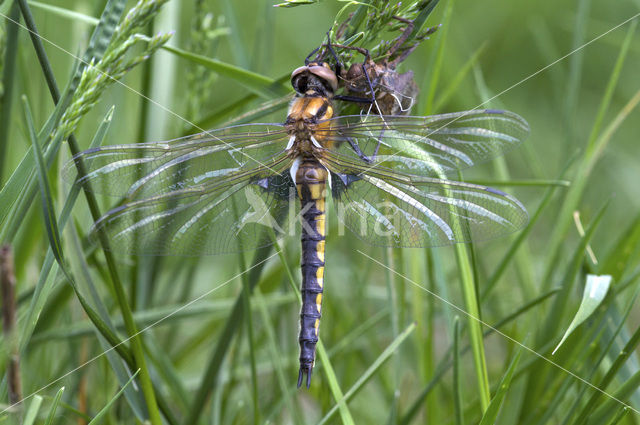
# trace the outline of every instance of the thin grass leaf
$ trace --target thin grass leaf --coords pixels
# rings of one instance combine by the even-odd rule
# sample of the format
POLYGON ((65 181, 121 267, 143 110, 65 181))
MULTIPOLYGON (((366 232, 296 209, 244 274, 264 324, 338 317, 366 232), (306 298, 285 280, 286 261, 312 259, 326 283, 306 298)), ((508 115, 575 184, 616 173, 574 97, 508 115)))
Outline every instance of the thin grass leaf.
MULTIPOLYGON (((255 108, 238 116, 236 112, 240 111, 251 102, 259 97, 254 94, 249 94, 243 98, 227 106, 217 109, 197 122, 195 131, 204 128, 223 127, 231 125, 255 122, 262 117, 284 109, 288 106, 295 95, 291 94, 274 100, 270 100, 259 105, 255 108)), ((188 129, 182 134, 186 136, 192 134, 195 129, 188 129)), ((289 74, 284 78, 280 78, 275 81, 281 83, 289 79, 289 74)))
POLYGON ((434 105, 431 111, 440 111, 443 106, 457 93, 461 84, 471 69, 475 67, 480 57, 487 47, 487 43, 483 42, 469 58, 460 68, 460 69, 451 79, 447 86, 443 88, 434 105))
POLYGON ((610 251, 605 259, 601 264, 600 273, 605 274, 611 274, 614 280, 618 280, 622 277, 625 270, 632 264, 637 263, 639 253, 637 249, 640 245, 640 214, 638 214, 626 229, 621 234, 620 238, 610 251))
MULTIPOLYGON (((6 43, 4 47, 4 57, 0 58, 2 62, 2 80, 0 84, 1 95, 0 100, 0 184, 2 187, 2 180, 4 173, 5 162, 7 158, 6 152, 9 145, 9 134, 12 110, 11 106, 13 97, 14 81, 14 77, 16 66, 16 58, 18 50, 18 34, 19 26, 12 23, 7 25, 6 37, 3 41, 6 43)), ((18 5, 12 1, 11 8, 8 12, 9 18, 13 21, 19 21, 19 12, 18 5)), ((4 214, 0 211, 0 224, 4 219, 4 214)))
MULTIPOLYGON (((496 269, 489 278, 483 288, 481 299, 483 302, 493 289, 501 276, 503 275, 518 249, 523 243, 529 235, 536 224, 542 216, 542 214, 549 205, 555 192, 554 186, 548 188, 534 214, 530 217, 529 222, 525 228, 519 232, 496 269)), ((564 178, 575 158, 575 157, 566 163, 559 177, 559 181, 563 181, 564 178)))
POLYGON ((394 339, 373 363, 344 395, 343 399, 337 402, 332 408, 318 423, 318 425, 324 425, 332 417, 339 408, 341 402, 345 403, 353 397, 363 386, 390 357, 399 347, 402 343, 415 329, 415 323, 412 323, 394 339))
MULTIPOLYGON (((564 108, 565 118, 568 124, 574 122, 575 115, 572 113, 575 111, 578 100, 578 94, 583 72, 583 61, 585 53, 582 48, 574 53, 569 59, 569 71, 565 89, 564 108)), ((591 0, 579 0, 577 3, 577 14, 575 18, 573 30, 572 50, 577 49, 584 44, 585 37, 591 2, 591 0)), ((572 140, 575 141, 575 130, 569 127, 569 134, 572 140)))
MULTIPOLYGON (((597 409, 588 417, 589 423, 598 424, 603 423, 609 419, 615 417, 620 407, 626 407, 632 409, 633 407, 623 402, 634 393, 635 393, 640 385, 640 371, 639 371, 617 388, 615 392, 609 394, 609 395, 602 405, 597 409)), ((637 415, 637 409, 633 410, 637 415)))
POLYGON ((43 398, 35 394, 32 399, 32 400, 25 414, 23 425, 34 425, 37 418, 38 412, 42 404, 43 398))
MULTIPOLYGON (((537 347, 548 345, 554 337, 558 333, 560 324, 563 320, 570 296, 584 257, 586 247, 593 236, 606 210, 608 203, 606 203, 599 211, 587 229, 578 246, 575 250, 562 280, 563 284, 547 314, 545 322, 539 329, 535 343, 537 347)), ((551 370, 550 366, 538 358, 536 367, 532 369, 536 371, 530 378, 525 391, 523 409, 539 398, 546 387, 548 378, 550 379, 551 370)), ((538 348, 537 352, 543 352, 538 348)), ((522 410, 520 414, 525 414, 522 410)))
POLYGON ((342 422, 345 424, 356 424, 346 402, 347 398, 343 394, 338 381, 337 377, 321 340, 319 340, 317 344, 317 351, 318 357, 322 363, 323 368, 330 388, 333 396, 337 401, 337 405, 340 411, 342 422))
MULTIPOLYGON (((72 229, 71 245, 75 251, 70 258, 78 258, 80 273, 84 281, 94 305, 96 312, 91 311, 87 314, 90 318, 90 334, 96 336, 101 348, 109 363, 120 385, 124 387, 131 375, 131 370, 134 366, 133 356, 128 348, 122 344, 117 336, 116 329, 109 315, 108 307, 102 301, 94 284, 89 268, 84 259, 84 254, 77 233, 72 229), (91 315, 99 315, 99 322, 91 315), (100 332, 104 328, 108 328, 108 333, 100 332)), ((148 415, 143 394, 130 387, 125 387, 125 398, 134 414, 139 421, 145 421, 148 415)), ((78 288, 73 286, 81 303, 88 304, 84 299, 78 288)), ((70 334, 60 336, 69 342, 72 338, 70 334)), ((175 424, 176 420, 172 420, 171 415, 167 415, 167 419, 170 424, 175 424)), ((77 183, 72 189, 80 190, 77 183)), ((70 280, 71 285, 75 283, 70 280)), ((123 324, 121 328, 125 328, 123 324)))
MULTIPOLYGON (((617 340, 619 335, 624 328, 626 322, 640 292, 640 287, 638 287, 630 299, 623 313, 618 317, 614 317, 613 321, 617 322, 615 329, 606 335, 609 327, 605 327, 604 331, 605 337, 608 341, 599 358, 594 364, 591 373, 586 379, 590 382, 594 382, 594 377, 599 371, 599 367, 617 348, 617 340)), ((570 423, 577 417, 576 413, 581 404, 581 402, 584 398, 584 394, 591 388, 587 386, 582 386, 571 408, 567 410, 567 413, 561 425, 566 425, 570 423)), ((613 312, 617 310, 616 305, 614 304, 607 309, 613 312)), ((609 316, 609 311, 602 314, 609 316)))
POLYGON ((606 424, 609 425, 615 425, 621 422, 627 415, 631 410, 629 407, 625 406, 621 407, 620 406, 618 413, 606 424))
MULTIPOLYGON (((55 138, 68 138, 70 149, 75 156, 79 150, 72 133, 80 118, 96 103, 99 96, 106 87, 105 81, 111 82, 114 77, 118 77, 144 59, 144 55, 127 62, 117 62, 133 44, 125 44, 120 48, 120 43, 130 39, 137 26, 146 24, 164 1, 148 2, 141 0, 131 10, 120 26, 113 13, 109 14, 109 10, 116 10, 122 2, 109 2, 101 18, 101 23, 96 29, 93 36, 113 33, 109 44, 102 50, 101 38, 92 37, 88 51, 104 51, 105 55, 94 67, 86 68, 79 79, 78 86, 83 95, 79 97, 75 94, 61 119, 61 125, 57 129, 55 138), (112 74, 108 78, 104 72, 100 73, 98 68, 114 64, 113 68, 107 68, 112 74), (99 88, 84 97, 86 86, 99 88), (103 31, 105 26, 114 27, 113 31, 103 31)), ((132 349, 136 364, 141 370, 141 383, 151 421, 155 425, 159 425, 161 420, 152 383, 146 367, 143 350, 126 300, 113 258, 108 248, 108 242, 105 236, 100 232, 100 239, 119 305, 125 320, 128 333, 132 339, 132 349)), ((59 104, 59 94, 53 73, 40 39, 28 6, 24 0, 18 0, 24 17, 30 32, 35 49, 54 101, 59 104)), ((76 290, 77 297, 89 315, 100 326, 104 324, 76 290)), ((87 190, 87 198, 93 218, 97 220, 99 216, 97 204, 92 193, 87 190)), ((150 47, 145 54, 150 54, 166 41, 166 37, 160 34, 157 39, 149 43, 150 47)), ((58 263, 72 285, 73 279, 62 262, 58 263)), ((82 162, 76 162, 80 175, 85 175, 82 162)), ((108 328, 104 325, 100 332, 108 334, 108 328)))
POLYGON ((223 0, 221 5, 227 22, 230 28, 230 37, 229 35, 230 45, 234 59, 234 63, 238 64, 241 68, 249 69, 249 59, 250 55, 247 48, 247 43, 243 40, 242 33, 242 28, 238 21, 232 1, 228 0, 223 0))
MULTIPOLYGON (((640 326, 634 332, 607 371, 606 375, 595 385, 603 391, 606 391, 608 386, 633 353, 640 343, 640 326)), ((599 391, 595 391, 586 404, 574 423, 579 424, 584 423, 590 416, 600 399, 604 394, 599 391)), ((638 380, 638 372, 629 380, 633 379, 638 380)), ((626 396, 630 393, 627 389, 626 396)), ((622 392, 622 387, 618 390, 622 392)))
MULTIPOLYGON (((452 355, 454 347, 450 346, 440 363, 435 369, 433 377, 410 405, 405 414, 399 422, 399 425, 409 425, 418 413, 423 405, 423 401, 431 392, 438 383, 442 380, 444 376, 453 365, 452 355)), ((556 289, 544 294, 520 307, 485 331, 483 337, 485 338, 494 333, 496 329, 502 328, 516 319, 520 317, 552 296, 556 294, 560 290, 556 289)), ((471 349, 470 345, 466 345, 462 351, 463 355, 471 349)))
POLYGON ((274 328, 267 308, 267 304, 259 288, 256 288, 254 295, 256 301, 255 303, 262 319, 266 334, 266 338, 269 352, 282 397, 284 403, 293 417, 295 423, 301 423, 301 415, 300 410, 294 402, 293 394, 289 390, 291 386, 285 376, 285 366, 282 361, 283 357, 281 352, 279 351, 274 328))
POLYGON ((40 2, 39 1, 29 0, 28 4, 33 7, 44 11, 57 16, 74 21, 81 22, 85 23, 92 26, 96 26, 99 24, 100 20, 94 17, 72 10, 40 2))
POLYGON ((43 155, 41 148, 37 141, 36 131, 34 127, 30 109, 27 102, 26 96, 22 96, 25 119, 31 140, 33 152, 34 152, 42 203, 42 208, 45 226, 49 239, 50 246, 53 254, 58 263, 62 263, 64 256, 60 240, 55 211, 48 182, 47 172, 43 155))
MULTIPOLYGON (((195 424, 203 412, 205 404, 211 393, 215 387, 221 367, 232 340, 237 330, 242 324, 244 316, 243 310, 244 306, 242 298, 242 294, 240 294, 237 299, 230 314, 209 360, 200 384, 189 407, 189 412, 183 422, 185 425, 190 424, 195 424)), ((266 261, 274 255, 268 256, 272 247, 266 247, 256 251, 249 273, 250 290, 258 284, 258 280, 266 261)))
MULTIPOLYGON (((8 182, 0 191, 0 222, 4 227, 0 228, 0 240, 12 240, 8 235, 17 233, 15 219, 21 220, 36 194, 38 182, 34 175, 36 167, 33 153, 30 149, 24 156, 19 166, 12 174, 8 182), (25 200, 24 205, 14 208, 20 198, 25 200), (7 217, 11 218, 8 222, 7 217)), ((50 136, 58 126, 61 119, 79 85, 84 66, 76 61, 71 76, 61 98, 58 92, 57 86, 53 80, 53 75, 46 56, 42 56, 41 62, 49 84, 56 107, 38 135, 38 143, 42 146, 48 146, 45 157, 48 167, 57 152, 62 141, 62 136, 55 137, 50 142, 50 136)), ((109 0, 101 16, 100 23, 93 32, 87 49, 83 56, 83 64, 102 57, 124 10, 125 0, 109 0)), ((44 49, 41 40, 34 36, 32 39, 40 54, 44 54, 44 49)), ((26 2, 22 7, 23 14, 31 16, 26 2)), ((37 33, 34 27, 31 30, 35 36, 37 33)), ((31 17, 30 22, 34 23, 31 17)))
MULTIPOLYGON (((49 248, 40 272, 40 275, 26 315, 21 333, 20 350, 23 354, 27 346, 46 302, 53 289, 58 269, 57 264, 54 264, 54 257, 50 247, 49 248)), ((80 187, 76 184, 72 188, 64 204, 59 220, 58 227, 64 229, 80 191, 80 187)), ((102 143, 111 123, 114 109, 115 108, 111 108, 101 123, 90 146, 95 147, 102 143)))
MULTIPOLYGON (((433 104, 441 73, 444 60, 445 47, 455 0, 449 0, 442 19, 442 28, 438 31, 437 44, 437 48, 434 52, 429 66, 430 76, 428 87, 426 91, 426 99, 424 103, 419 109, 423 115, 429 115, 434 111, 433 104)), ((433 1, 430 6, 431 10, 437 3, 437 1, 433 1)), ((428 11, 430 14, 429 7, 424 11, 428 11)))
POLYGON ((124 391, 126 387, 130 385, 134 380, 139 373, 140 369, 134 372, 129 380, 114 396, 93 418, 88 425, 94 425, 100 423, 111 407, 124 391))
POLYGON ((546 324, 544 327, 544 331, 539 334, 540 338, 546 340, 551 335, 555 335, 562 321, 565 309, 568 304, 570 294, 577 276, 585 254, 586 247, 589 243, 600 223, 608 206, 608 201, 598 212, 589 226, 576 249, 564 275, 562 289, 558 295, 554 300, 554 304, 551 310, 551 314, 547 316, 546 324))
POLYGON ((554 354, 572 332, 593 313, 602 302, 608 291, 612 278, 610 275, 587 275, 587 279, 583 294, 582 301, 577 312, 563 336, 561 340, 551 354, 554 354))
POLYGON ((274 7, 289 8, 304 5, 314 4, 318 2, 318 0, 285 0, 285 2, 273 5, 274 7))
POLYGON ((479 321, 482 317, 480 312, 479 301, 476 291, 474 275, 472 268, 472 262, 467 247, 463 244, 458 244, 455 246, 456 258, 460 275, 463 295, 465 299, 465 305, 468 316, 468 326, 474 361, 476 378, 481 405, 483 413, 488 408, 490 400, 490 394, 488 374, 482 334, 482 326, 479 321))
MULTIPOLYGON (((550 254, 543 280, 543 285, 548 285, 556 264, 560 257, 559 253, 566 234, 572 221, 572 213, 577 210, 592 171, 602 152, 609 143, 614 133, 635 107, 640 100, 640 91, 638 91, 622 109, 608 127, 600 135, 592 130, 591 135, 592 139, 589 140, 586 149, 573 179, 574 183, 567 194, 558 215, 558 220, 554 228, 548 247, 550 254)), ((621 47, 607 84, 606 90, 600 103, 599 114, 603 114, 608 110, 611 98, 611 92, 615 89, 632 40, 637 26, 638 21, 634 20, 629 27, 625 41, 621 47)), ((596 117, 596 123, 599 127, 600 117, 596 117)))
POLYGON ((454 317, 453 338, 453 401, 456 424, 459 425, 464 425, 463 398, 460 374, 460 351, 459 347, 460 335, 460 321, 459 316, 454 317))
POLYGON ((163 49, 190 61, 201 65, 217 73, 233 80, 255 94, 266 99, 271 99, 284 96, 291 92, 291 90, 274 80, 251 71, 211 58, 193 53, 171 46, 163 46, 163 49))
POLYGON ((516 353, 503 377, 494 396, 491 401, 480 422, 479 425, 491 425, 495 423, 506 396, 511 386, 511 382, 520 359, 522 351, 520 347, 516 353))
POLYGON ((54 421, 56 413, 57 408, 60 402, 60 400, 64 392, 65 388, 66 387, 61 387, 56 394, 56 395, 53 400, 49 410, 49 413, 45 422, 45 425, 52 425, 54 421))

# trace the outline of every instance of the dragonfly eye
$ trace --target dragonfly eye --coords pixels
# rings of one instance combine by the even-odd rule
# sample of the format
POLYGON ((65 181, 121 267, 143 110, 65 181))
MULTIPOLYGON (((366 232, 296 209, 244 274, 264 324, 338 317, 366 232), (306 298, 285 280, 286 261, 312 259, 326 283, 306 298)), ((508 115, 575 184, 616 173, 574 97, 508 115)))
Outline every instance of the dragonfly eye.
POLYGON ((309 67, 309 72, 315 75, 328 84, 332 91, 337 90, 338 86, 337 78, 335 72, 329 68, 325 66, 321 65, 318 65, 309 67))
POLYGON ((324 87, 325 91, 330 92, 336 91, 338 87, 338 83, 336 75, 331 69, 321 65, 311 64, 310 65, 297 68, 292 72, 291 79, 291 83, 293 87, 298 93, 302 94, 306 93, 308 89, 320 86, 324 87))

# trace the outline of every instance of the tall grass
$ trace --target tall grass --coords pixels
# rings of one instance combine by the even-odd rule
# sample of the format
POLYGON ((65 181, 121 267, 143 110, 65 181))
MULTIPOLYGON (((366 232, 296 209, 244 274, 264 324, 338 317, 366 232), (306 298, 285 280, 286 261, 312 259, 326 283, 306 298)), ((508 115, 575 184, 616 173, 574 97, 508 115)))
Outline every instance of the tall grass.
MULTIPOLYGON (((96 247, 85 237, 92 222, 114 202, 59 182, 59 163, 77 151, 98 145, 147 141, 149 129, 164 121, 165 140, 205 127, 252 121, 283 121, 289 96, 288 74, 320 42, 337 16, 364 20, 365 6, 329 2, 275 9, 234 1, 182 3, 172 16, 157 20, 164 1, 90 3, 70 0, 50 4, 23 1, 2 3, 0 118, 0 243, 11 245, 15 254, 17 325, 12 336, 2 335, 0 402, 3 423, 131 423, 149 421, 154 424, 327 423, 634 424, 640 422, 640 367, 636 346, 640 340, 636 302, 640 272, 640 201, 637 196, 638 119, 640 50, 635 19, 488 104, 512 110, 527 118, 533 131, 523 147, 490 164, 464 173, 468 180, 496 186, 524 200, 531 220, 522 232, 498 241, 450 248, 390 250, 368 246, 349 236, 339 236, 339 223, 330 211, 325 295, 318 358, 310 390, 296 390, 299 240, 287 238, 274 247, 238 255, 196 258, 128 257, 109 250, 106 237, 96 247), (612 285, 593 311, 552 355, 580 306, 588 274, 612 275, 612 285), (17 378, 25 400, 10 406, 7 400, 17 378), (167 86, 168 104, 158 105, 139 96, 152 96, 167 86), (9 377, 9 359, 18 352, 20 376, 9 377), (175 80, 167 81, 162 69, 176 62, 175 80), (578 210, 586 231, 580 235, 572 219, 578 210), (48 41, 15 26, 6 17, 18 20, 48 41), (594 250, 597 264, 587 256, 587 245, 594 250)), ((583 0, 563 4, 547 1, 526 5, 497 0, 481 3, 441 0, 425 24, 446 24, 411 55, 401 69, 413 69, 421 90, 414 114, 468 110, 634 15, 636 2, 625 0, 613 8, 583 0)), ((398 35, 382 26, 374 36, 390 39, 398 35)))

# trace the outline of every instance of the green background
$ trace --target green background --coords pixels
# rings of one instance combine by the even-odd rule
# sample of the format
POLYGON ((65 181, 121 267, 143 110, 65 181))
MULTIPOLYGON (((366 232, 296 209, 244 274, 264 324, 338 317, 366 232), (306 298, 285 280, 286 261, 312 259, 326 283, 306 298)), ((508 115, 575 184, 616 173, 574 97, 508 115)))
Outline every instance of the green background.
MULTIPOLYGON (((253 308, 227 344, 222 334, 244 283, 236 276, 250 265, 252 254, 194 258, 118 257, 119 270, 139 329, 232 278, 226 285, 144 333, 141 339, 156 392, 162 395, 179 424, 197 409, 200 423, 318 423, 336 404, 336 394, 348 392, 363 376, 370 380, 326 423, 480 423, 493 423, 493 413, 505 396, 496 424, 577 423, 586 406, 595 408, 589 423, 640 423, 640 414, 622 411, 622 401, 640 409, 640 392, 636 391, 640 364, 635 352, 614 369, 621 348, 638 336, 638 315, 631 306, 638 286, 640 215, 638 143, 640 40, 630 22, 573 53, 569 53, 638 13, 640 1, 441 1, 426 24, 446 24, 411 55, 399 70, 413 70, 421 93, 411 114, 418 115, 473 109, 491 96, 502 93, 485 107, 513 110, 530 122, 531 134, 523 146, 490 163, 464 173, 466 178, 491 184, 518 197, 533 217, 543 200, 547 200, 522 243, 513 251, 517 235, 471 246, 458 252, 455 248, 389 250, 368 246, 350 235, 340 236, 336 216, 330 214, 326 253, 325 294, 320 336, 330 356, 333 377, 318 360, 310 390, 296 390, 299 306, 285 271, 289 267, 298 286, 299 240, 291 238, 282 241, 283 256, 269 259, 251 301, 253 308), (552 353, 579 307, 587 273, 614 275, 608 297, 552 357, 552 353), (474 302, 483 322, 492 326, 515 312, 517 316, 499 329, 511 338, 493 333, 484 339, 484 354, 468 349, 470 319, 449 303, 469 312, 469 283, 480 295, 489 290, 489 281, 505 257, 505 270, 489 292, 474 302), (570 213, 577 209, 585 229, 596 223, 590 244, 599 264, 588 258, 570 213), (202 381, 218 343, 228 347, 216 382, 202 381), (614 375, 604 390, 619 400, 603 396, 589 402, 595 390, 561 370, 559 366, 598 386, 610 369, 614 375), (412 323, 416 328, 370 376, 364 373, 412 323), (488 410, 478 380, 478 362, 485 362, 493 405, 488 410), (457 315, 459 319, 459 356, 450 356, 457 315), (545 294, 550 296, 526 311, 520 309, 545 294), (367 256, 391 267, 407 279, 388 271, 367 256), (519 342, 558 364, 539 359, 519 342), (439 366, 450 361, 456 366, 439 374, 439 366), (202 405, 194 402, 203 390, 208 397, 202 405), (467 275, 460 261, 472 264, 467 275), (506 375, 504 394, 497 390, 506 375), (431 296, 425 288, 448 301, 431 296)), ((170 139, 195 131, 192 125, 217 127, 269 99, 257 99, 240 108, 226 108, 249 94, 239 75, 218 75, 164 50, 122 78, 123 82, 163 106, 159 107, 117 83, 108 88, 75 132, 82 149, 87 147, 105 114, 115 105, 113 120, 104 143, 117 144, 170 139)), ((194 2, 172 0, 155 19, 153 31, 176 31, 168 45, 198 53, 276 79, 288 75, 323 38, 344 2, 329 1, 288 9, 257 1, 203 1, 203 9, 212 14, 212 30, 222 31, 215 40, 194 30, 194 2), (194 44, 194 38, 205 38, 204 50, 194 44)), ((62 273, 41 307, 36 328, 21 358, 23 393, 30 394, 105 350, 62 273)), ((20 29, 9 128, 0 186, 5 184, 31 145, 19 96, 25 95, 39 130, 54 108, 26 30, 20 29)), ((38 393, 43 399, 35 423, 45 423, 58 389, 66 387, 52 423, 72 423, 83 403, 90 418, 111 401, 120 387, 111 363, 103 356, 38 393)), ((42 204, 36 199, 9 242, 16 253, 19 339, 49 243, 42 217, 42 204)), ((76 18, 31 5, 41 35, 68 52, 44 43, 54 73, 61 88, 72 73, 73 55, 83 51, 93 27, 76 18)), ((82 292, 89 292, 89 275, 105 310, 116 325, 122 321, 102 256, 85 247, 76 249, 67 228, 62 241, 68 263, 82 292)), ((134 423, 147 407, 142 396, 120 397, 108 411, 103 423, 134 423)), ((59 167, 69 156, 65 145, 47 176, 58 215, 69 186, 59 180, 59 167)), ((98 18, 103 2, 53 1, 51 5, 98 18)), ((81 194, 71 224, 82 239, 92 222, 81 194)), ((15 424, 32 405, 33 397, 5 419, 15 424)), ((257 121, 284 121, 287 105, 257 121)), ((2 338, 4 374, 9 338, 2 338)), ((6 379, 2 382, 0 403, 6 403, 6 379)), ((104 212, 114 200, 99 198, 104 212)), ((0 12, 7 14, 10 1, 3 2, 0 12)), ((1 42, 6 42, 6 18, 1 42)))

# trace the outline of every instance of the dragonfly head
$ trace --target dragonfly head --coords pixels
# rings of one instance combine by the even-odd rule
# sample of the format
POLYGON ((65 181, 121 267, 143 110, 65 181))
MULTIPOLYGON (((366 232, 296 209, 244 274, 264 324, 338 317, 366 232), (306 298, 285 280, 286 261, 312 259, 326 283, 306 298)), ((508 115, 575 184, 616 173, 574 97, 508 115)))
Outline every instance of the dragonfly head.
POLYGON ((338 81, 335 73, 327 63, 312 62, 307 65, 298 68, 293 71, 291 77, 291 83, 296 92, 302 95, 306 94, 311 95, 315 94, 323 96, 328 96, 333 94, 338 88, 338 81))

